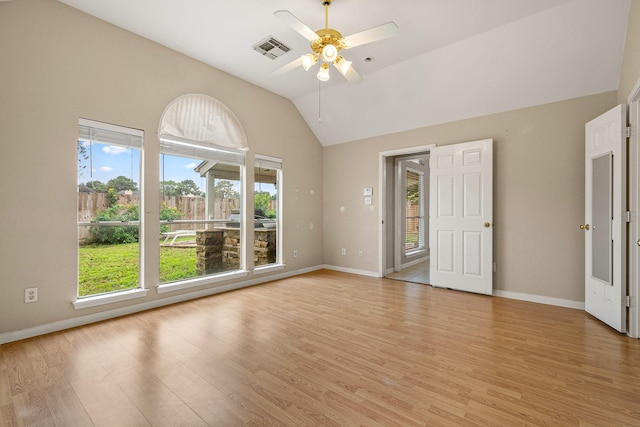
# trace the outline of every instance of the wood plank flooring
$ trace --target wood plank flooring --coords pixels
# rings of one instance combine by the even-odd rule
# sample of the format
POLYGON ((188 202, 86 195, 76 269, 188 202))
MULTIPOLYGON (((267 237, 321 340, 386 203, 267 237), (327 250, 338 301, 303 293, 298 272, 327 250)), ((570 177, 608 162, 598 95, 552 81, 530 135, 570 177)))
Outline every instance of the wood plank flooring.
POLYGON ((445 290, 417 284, 321 271, 0 346, 0 425, 13 426, 415 426, 435 425, 504 426, 530 425, 575 426, 640 426, 640 341, 618 334, 582 311, 445 290))

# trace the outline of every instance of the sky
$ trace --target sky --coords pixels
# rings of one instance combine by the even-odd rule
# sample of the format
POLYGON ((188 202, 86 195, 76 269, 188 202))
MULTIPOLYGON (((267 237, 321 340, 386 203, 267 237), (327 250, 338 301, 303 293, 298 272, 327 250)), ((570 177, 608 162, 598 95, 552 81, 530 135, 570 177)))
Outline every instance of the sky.
MULTIPOLYGON (((110 180, 119 176, 124 176, 133 180, 140 187, 140 151, 136 149, 99 143, 95 142, 91 145, 87 142, 83 142, 88 159, 79 158, 79 167, 85 166, 80 172, 78 178, 78 184, 94 181, 99 181, 106 184, 110 180)), ((160 160, 160 180, 180 182, 189 179, 194 181, 201 191, 206 191, 206 179, 193 170, 202 162, 199 160, 169 155, 165 155, 160 160)), ((274 193, 275 189, 273 185, 262 184, 260 190, 274 193)), ((255 190, 259 190, 258 183, 255 190)))
MULTIPOLYGON (((78 179, 78 184, 92 181, 99 181, 106 184, 110 180, 119 176, 124 176, 131 179, 140 186, 140 151, 135 149, 98 143, 94 142, 91 147, 88 143, 84 143, 88 159, 79 158, 79 166, 86 166, 80 172, 78 179)), ((159 177, 162 180, 179 182, 191 178, 203 191, 206 184, 205 179, 193 170, 201 162, 198 160, 166 155, 164 159, 164 177, 159 177)), ((162 158, 160 161, 162 166, 162 158)), ((162 167, 160 169, 162 174, 162 167)))

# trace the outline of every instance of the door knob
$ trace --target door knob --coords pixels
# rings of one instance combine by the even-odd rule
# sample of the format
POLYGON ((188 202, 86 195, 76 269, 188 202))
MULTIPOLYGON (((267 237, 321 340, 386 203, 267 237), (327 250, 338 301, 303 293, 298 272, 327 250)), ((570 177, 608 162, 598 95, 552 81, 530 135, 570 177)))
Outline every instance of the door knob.
POLYGON ((578 227, 582 230, 590 230, 590 225, 588 224, 584 224, 586 225, 581 225, 578 227))
POLYGON ((487 228, 491 227, 491 223, 487 222, 485 222, 484 225, 485 228, 487 228))

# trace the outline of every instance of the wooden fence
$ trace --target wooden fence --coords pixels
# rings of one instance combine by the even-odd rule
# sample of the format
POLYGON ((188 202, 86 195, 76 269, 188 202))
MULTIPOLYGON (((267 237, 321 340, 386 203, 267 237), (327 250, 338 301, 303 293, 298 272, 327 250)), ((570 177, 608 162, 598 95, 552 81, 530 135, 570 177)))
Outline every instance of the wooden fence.
MULTIPOLYGON (((161 207, 164 205, 171 208, 175 208, 182 213, 180 220, 204 220, 206 211, 206 202, 204 197, 194 196, 165 196, 160 199, 161 207)), ((92 193, 78 192, 78 204, 77 209, 79 222, 89 222, 94 218, 98 212, 106 209, 108 205, 106 193, 92 193)), ((214 219, 227 219, 231 214, 233 210, 239 209, 239 199, 219 199, 215 201, 214 210, 214 219)), ((135 194, 122 194, 117 196, 117 204, 125 206, 135 204, 139 204, 139 196, 135 194)), ((79 234, 79 239, 83 241, 89 237, 89 227, 80 227, 79 234)), ((196 229, 198 225, 191 225, 181 224, 179 229, 196 229)))

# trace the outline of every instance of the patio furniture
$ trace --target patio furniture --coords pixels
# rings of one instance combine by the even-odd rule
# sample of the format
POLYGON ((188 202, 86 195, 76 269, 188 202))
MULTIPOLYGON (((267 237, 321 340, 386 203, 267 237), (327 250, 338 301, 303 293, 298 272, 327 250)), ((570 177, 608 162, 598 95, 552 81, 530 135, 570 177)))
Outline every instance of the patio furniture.
POLYGON ((162 245, 166 245, 168 240, 171 238, 171 243, 170 241, 169 245, 173 245, 175 242, 177 238, 181 237, 196 236, 196 232, 193 230, 178 230, 174 231, 161 233, 165 238, 163 242, 162 241, 162 245))

